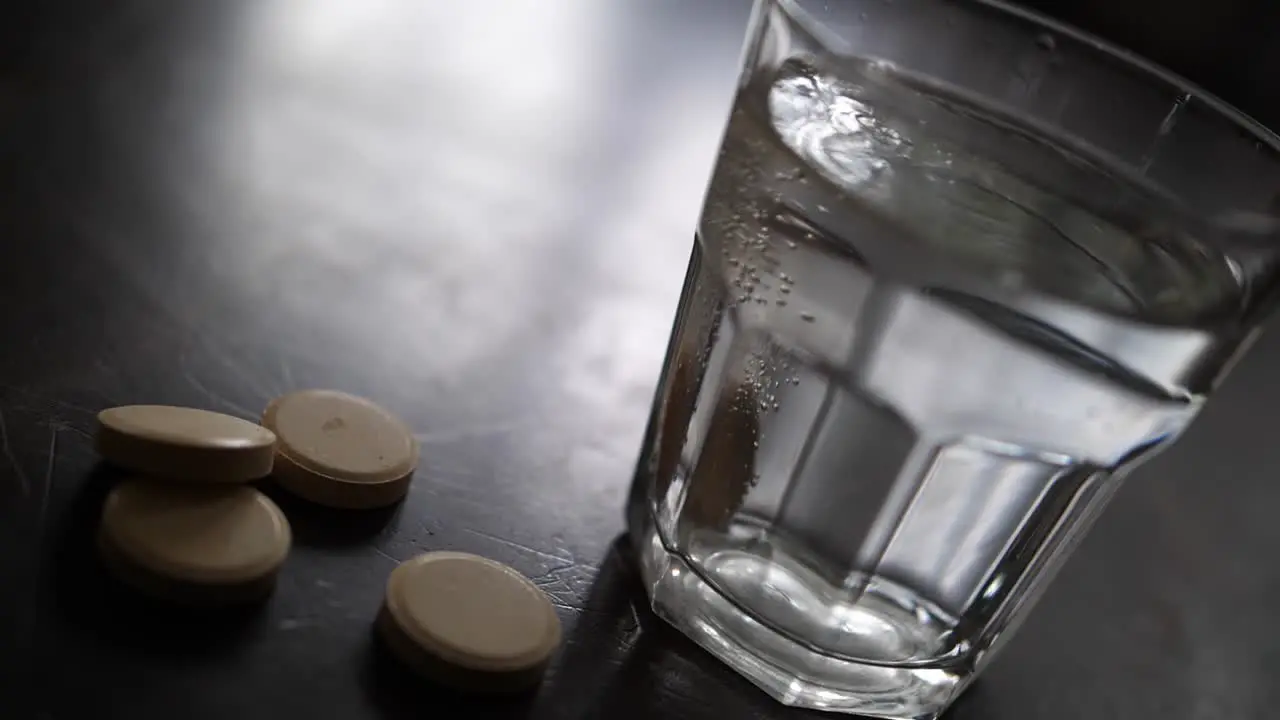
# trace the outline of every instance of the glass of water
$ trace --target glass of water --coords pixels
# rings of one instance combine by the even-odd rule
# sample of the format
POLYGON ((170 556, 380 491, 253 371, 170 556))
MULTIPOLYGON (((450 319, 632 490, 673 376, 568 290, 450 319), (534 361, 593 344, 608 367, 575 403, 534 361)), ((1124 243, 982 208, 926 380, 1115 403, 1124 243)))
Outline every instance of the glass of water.
POLYGON ((1120 49, 1016 8, 987 0, 763 0, 757 3, 739 88, 704 207, 668 355, 628 509, 630 529, 654 611, 785 704, 903 719, 935 718, 991 661, 1127 472, 1172 442, 1191 422, 1272 304, 1280 258, 1280 139, 1202 91, 1120 49))

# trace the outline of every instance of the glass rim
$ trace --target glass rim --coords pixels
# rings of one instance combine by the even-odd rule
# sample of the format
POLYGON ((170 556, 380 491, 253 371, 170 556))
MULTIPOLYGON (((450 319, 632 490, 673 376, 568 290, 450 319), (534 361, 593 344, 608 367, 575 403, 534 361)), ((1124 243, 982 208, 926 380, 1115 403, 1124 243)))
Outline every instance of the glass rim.
MULTIPOLYGON (((1041 13, 1001 0, 935 0, 939 2, 980 5, 1036 25, 1045 30, 1066 37, 1118 62, 1133 68, 1209 107, 1215 113, 1248 133, 1259 142, 1264 143, 1275 153, 1280 154, 1280 135, 1255 119, 1201 86, 1141 55, 1084 30, 1041 13)), ((788 13, 806 25, 806 29, 834 50, 849 48, 852 55, 856 55, 842 38, 835 37, 812 13, 800 6, 800 0, 763 0, 784 7, 788 13)))

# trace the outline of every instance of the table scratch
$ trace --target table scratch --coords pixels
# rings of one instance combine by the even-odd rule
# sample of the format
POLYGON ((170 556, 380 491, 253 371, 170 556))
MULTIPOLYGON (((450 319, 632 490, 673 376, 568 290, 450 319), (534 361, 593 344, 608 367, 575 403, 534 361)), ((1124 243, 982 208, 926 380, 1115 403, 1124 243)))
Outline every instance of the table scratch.
POLYGON ((251 419, 257 417, 255 413, 223 396, 214 392, 208 388, 184 367, 182 373, 184 377, 191 386, 205 396, 207 400, 225 409, 229 409, 239 414, 246 419, 251 419))
POLYGON ((282 381, 285 385, 284 391, 289 392, 297 389, 289 363, 283 354, 278 354, 277 357, 282 381))
POLYGON ((48 451, 48 461, 44 476, 44 484, 40 507, 37 516, 37 526, 42 534, 49 505, 49 500, 52 493, 53 481, 56 465, 59 427, 54 425, 51 429, 48 451))
POLYGON ((422 445, 444 444, 463 440, 478 439, 520 431, 532 426, 538 422, 538 418, 524 418, 522 419, 475 425, 427 433, 421 432, 415 433, 415 437, 422 445))
POLYGON ((569 563, 569 565, 558 569, 565 569, 578 565, 577 561, 569 554, 556 554, 538 549, 534 547, 489 533, 471 528, 463 528, 464 532, 501 544, 516 550, 529 553, 546 559, 569 563))
POLYGON ((24 497, 29 497, 31 490, 30 480, 16 458, 12 450, 7 429, 7 425, 4 418, 3 412, 0 412, 0 449, 12 467, 19 480, 24 497))
POLYGON ((60 408, 95 416, 98 411, 84 406, 50 397, 23 387, 0 383, 0 390, 17 394, 34 400, 41 403, 45 403, 60 408))
MULTIPOLYGON (((227 351, 209 341, 206 334, 200 331, 196 331, 197 337, 209 352, 210 356, 233 374, 241 385, 245 386, 259 398, 267 398, 275 396, 270 390, 254 381, 255 374, 246 370, 246 365, 231 357, 227 351)), ((251 413, 248 417, 256 417, 257 413, 251 413)))

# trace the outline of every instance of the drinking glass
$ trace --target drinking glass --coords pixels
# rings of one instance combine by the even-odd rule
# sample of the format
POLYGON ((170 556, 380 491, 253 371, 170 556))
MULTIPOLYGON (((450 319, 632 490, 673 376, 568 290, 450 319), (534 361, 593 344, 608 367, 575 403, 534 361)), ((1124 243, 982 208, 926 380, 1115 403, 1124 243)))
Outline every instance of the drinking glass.
POLYGON ((670 346, 628 507, 628 522, 653 610, 783 703, 890 718, 933 719, 990 663, 1127 472, 1172 442, 1191 422, 1271 306, 1280 255, 1276 193, 1280 186, 1280 139, 1209 94, 1122 50, 1022 9, 989 0, 761 0, 754 11, 739 87, 704 205, 670 346))

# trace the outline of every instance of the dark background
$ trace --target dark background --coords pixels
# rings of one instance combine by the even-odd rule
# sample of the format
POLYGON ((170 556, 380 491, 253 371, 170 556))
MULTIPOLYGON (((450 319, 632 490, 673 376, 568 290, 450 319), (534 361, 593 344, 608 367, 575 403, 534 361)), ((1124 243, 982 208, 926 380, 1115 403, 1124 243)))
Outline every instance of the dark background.
MULTIPOLYGON (((796 718, 653 619, 617 550, 622 504, 687 258, 693 224, 730 97, 748 5, 740 0, 515 0, 497 1, 281 0, 53 2, 0 9, 0 716, 7 718, 416 718, 430 715, 517 718, 796 718), (97 409, 130 402, 193 404, 253 418, 275 394, 318 385, 368 395, 402 415, 423 441, 423 461, 407 503, 387 514, 325 513, 281 497, 297 539, 274 599, 257 613, 190 619, 122 593, 100 573, 90 548, 95 515, 111 474, 96 466, 89 439, 97 409), (539 693, 513 702, 462 700, 412 681, 372 650, 368 628, 394 563, 429 549, 461 549, 497 557, 531 576, 554 598, 566 628, 566 645, 539 693)), ((1012 645, 948 717, 955 720, 1260 718, 1280 704, 1280 626, 1273 601, 1280 593, 1276 420, 1280 335, 1266 335, 1180 445, 1133 476, 1012 645)), ((1273 4, 1222 1, 1183 11, 1163 4, 1052 3, 1045 8, 1158 59, 1275 125, 1280 111, 1264 79, 1275 63, 1273 4)))
POLYGON ((1280 4, 1266 0, 1227 0, 1184 4, 1136 0, 1109 2, 1101 0, 1039 0, 1022 4, 1105 37, 1155 61, 1210 90, 1273 129, 1280 125, 1280 91, 1275 83, 1276 71, 1280 66, 1280 47, 1273 41, 1280 26, 1280 4))

